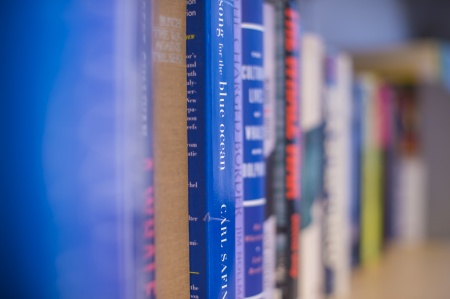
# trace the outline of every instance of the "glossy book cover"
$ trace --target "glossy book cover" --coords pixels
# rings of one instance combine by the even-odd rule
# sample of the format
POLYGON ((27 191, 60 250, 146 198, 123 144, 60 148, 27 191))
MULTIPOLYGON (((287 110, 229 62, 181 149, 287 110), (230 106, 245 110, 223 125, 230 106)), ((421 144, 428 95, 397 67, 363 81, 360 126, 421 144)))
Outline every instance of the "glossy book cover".
POLYGON ((233 1, 216 1, 188 1, 186 14, 187 20, 186 52, 187 74, 187 109, 188 153, 189 219, 190 277, 191 298, 235 298, 235 210, 234 149, 235 145, 234 70, 234 12, 233 1))

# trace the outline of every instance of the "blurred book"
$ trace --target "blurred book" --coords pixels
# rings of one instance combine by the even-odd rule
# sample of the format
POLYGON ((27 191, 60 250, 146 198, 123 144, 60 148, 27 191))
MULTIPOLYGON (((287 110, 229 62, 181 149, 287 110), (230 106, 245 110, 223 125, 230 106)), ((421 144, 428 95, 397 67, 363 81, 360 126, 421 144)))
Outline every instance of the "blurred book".
MULTIPOLYGON (((356 68, 359 72, 369 71, 389 83, 380 88, 380 111, 381 135, 382 149, 385 162, 383 173, 384 189, 384 233, 385 237, 398 240, 420 242, 426 237, 427 225, 427 206, 425 202, 427 195, 427 170, 425 158, 421 149, 419 136, 423 126, 420 114, 420 103, 428 103, 433 99, 421 97, 421 90, 426 86, 440 85, 444 86, 448 80, 448 62, 449 52, 445 43, 435 40, 423 40, 376 50, 357 53, 354 56, 356 68)), ((434 146, 428 143, 429 148, 434 146)))
POLYGON ((275 287, 276 279, 275 275, 276 263, 276 216, 275 212, 273 183, 275 179, 275 159, 277 143, 277 112, 276 67, 276 34, 275 21, 276 15, 275 6, 271 3, 265 1, 263 10, 264 32, 264 71, 265 75, 264 88, 264 95, 265 99, 264 108, 264 126, 265 130, 264 149, 264 153, 266 161, 266 179, 265 183, 266 199, 266 206, 264 230, 264 258, 263 262, 264 280, 264 296, 267 298, 275 298, 275 287))
POLYGON ((351 226, 350 230, 351 254, 351 263, 354 268, 360 264, 360 251, 361 229, 361 213, 362 191, 362 174, 363 166, 362 161, 364 132, 364 92, 362 84, 360 80, 354 80, 352 111, 352 147, 351 151, 352 161, 352 165, 351 184, 352 188, 350 208, 351 226))
POLYGON ((301 88, 302 94, 301 122, 304 139, 303 144, 302 175, 301 226, 299 270, 303 274, 299 276, 300 297, 306 299, 322 298, 323 292, 322 241, 322 220, 323 214, 322 205, 324 166, 324 125, 323 104, 324 86, 323 77, 324 46, 320 36, 312 34, 305 34, 302 38, 301 88))
POLYGON ((65 55, 71 59, 61 64, 46 114, 46 129, 43 143, 45 183, 48 191, 47 199, 52 208, 58 233, 58 251, 55 258, 59 298, 155 298, 154 251, 145 249, 154 246, 154 225, 153 162, 151 112, 150 7, 148 1, 121 1, 89 3, 82 1, 70 8, 71 17, 67 25, 70 31, 65 55), (142 271, 147 265, 150 271, 142 271))
POLYGON ((282 123, 278 133, 283 140, 281 151, 283 159, 279 165, 283 169, 282 182, 283 194, 276 198, 277 228, 277 291, 283 299, 297 298, 298 294, 299 259, 300 218, 301 183, 301 154, 302 146, 299 109, 301 109, 300 94, 300 33, 300 18, 297 1, 279 1, 277 9, 277 35, 282 35, 279 41, 279 67, 276 71, 284 76, 279 82, 280 95, 277 108, 283 110, 283 114, 278 114, 282 123))
POLYGON ((383 212, 382 157, 381 146, 379 137, 380 121, 379 107, 380 103, 379 81, 373 74, 365 74, 360 76, 363 91, 364 119, 363 164, 362 179, 361 223, 361 240, 360 257, 363 264, 376 260, 380 257, 382 246, 383 224, 383 212))
POLYGON ((324 238, 323 243, 324 279, 324 290, 326 295, 330 297, 340 297, 348 294, 350 287, 351 264, 350 257, 350 217, 351 179, 351 116, 352 94, 352 67, 350 57, 343 53, 329 54, 325 61, 325 72, 326 92, 324 104, 325 116, 325 159, 324 186, 325 190, 324 199, 324 238))

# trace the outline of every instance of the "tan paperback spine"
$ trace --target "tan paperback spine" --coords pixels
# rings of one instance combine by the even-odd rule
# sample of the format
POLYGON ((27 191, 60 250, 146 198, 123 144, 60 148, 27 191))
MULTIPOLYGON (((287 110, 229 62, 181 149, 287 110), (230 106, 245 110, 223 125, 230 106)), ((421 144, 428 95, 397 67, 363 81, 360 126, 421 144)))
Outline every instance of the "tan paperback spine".
POLYGON ((156 277, 156 292, 158 298, 189 298, 189 293, 188 209, 187 141, 186 63, 186 0, 155 0, 153 4, 152 25, 153 100, 155 179, 156 277))

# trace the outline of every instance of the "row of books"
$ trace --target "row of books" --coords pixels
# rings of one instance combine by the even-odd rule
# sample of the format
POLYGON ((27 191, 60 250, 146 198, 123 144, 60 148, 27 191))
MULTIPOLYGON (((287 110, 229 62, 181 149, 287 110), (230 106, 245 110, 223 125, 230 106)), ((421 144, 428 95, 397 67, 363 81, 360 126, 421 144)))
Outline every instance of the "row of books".
POLYGON ((394 88, 368 75, 353 81, 351 57, 341 53, 327 52, 319 37, 312 35, 301 36, 300 17, 296 1, 235 0, 231 1, 170 0, 115 0, 116 7, 102 3, 80 5, 78 13, 96 25, 73 38, 78 43, 86 45, 73 58, 54 97, 48 115, 48 129, 46 133, 47 183, 58 221, 62 226, 60 254, 58 260, 59 284, 66 298, 253 298, 316 298, 346 294, 349 290, 351 265, 365 262, 378 256, 385 236, 391 236, 399 207, 391 208, 391 197, 396 197, 393 177, 405 177, 392 172, 398 157, 394 144, 400 139, 409 150, 415 143, 410 122, 414 122, 412 100, 403 100, 408 91, 394 92, 394 88), (396 120, 406 126, 399 136, 392 137, 396 120), (68 161, 57 159, 64 152, 72 158, 68 161), (401 106, 394 114, 394 102, 401 106))

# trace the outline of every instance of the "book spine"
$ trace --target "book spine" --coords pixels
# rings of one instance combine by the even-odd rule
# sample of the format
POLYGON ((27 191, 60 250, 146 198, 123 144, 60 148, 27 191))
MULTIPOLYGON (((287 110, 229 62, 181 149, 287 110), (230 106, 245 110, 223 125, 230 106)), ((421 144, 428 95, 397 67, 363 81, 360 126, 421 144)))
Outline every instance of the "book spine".
POLYGON ((383 89, 382 104, 384 131, 384 151, 383 156, 384 172, 383 176, 384 192, 384 210, 383 212, 385 216, 384 221, 384 242, 387 242, 393 238, 393 215, 394 207, 393 205, 394 201, 395 171, 395 150, 393 140, 393 118, 392 101, 394 93, 391 86, 386 83, 383 89))
POLYGON ((276 216, 274 212, 273 189, 272 184, 275 159, 276 135, 276 69, 275 65, 276 59, 276 46, 274 41, 276 40, 275 25, 276 14, 274 5, 266 2, 263 6, 264 40, 264 111, 264 129, 265 133, 264 146, 264 153, 266 164, 266 179, 265 183, 266 197, 266 208, 264 225, 263 256, 263 287, 265 298, 274 298, 275 278, 276 244, 276 216))
POLYGON ((137 276, 137 287, 134 298, 156 299, 156 275, 155 224, 155 204, 154 181, 154 155, 152 143, 153 141, 152 93, 151 84, 152 80, 151 41, 151 1, 147 0, 139 0, 136 11, 138 22, 136 25, 138 29, 138 35, 137 39, 138 47, 137 59, 139 67, 138 89, 139 109, 140 114, 138 118, 141 122, 139 127, 142 138, 144 179, 143 186, 143 202, 140 208, 144 210, 142 218, 138 220, 139 228, 135 233, 136 235, 135 239, 142 243, 138 251, 142 258, 142 264, 137 268, 140 272, 137 276), (142 241, 138 240, 142 237, 142 232, 144 232, 142 241))
POLYGON ((286 1, 284 8, 284 45, 285 53, 284 57, 285 115, 285 188, 286 213, 285 216, 288 220, 288 224, 285 228, 286 240, 286 263, 287 271, 285 274, 285 288, 283 292, 283 298, 297 298, 298 294, 298 284, 299 242, 301 221, 300 216, 300 208, 301 180, 300 176, 301 164, 301 141, 300 118, 300 92, 299 88, 300 78, 299 72, 300 68, 300 18, 296 1, 286 1))
POLYGON ((323 76, 323 46, 319 37, 312 34, 304 34, 302 44, 302 62, 301 66, 302 76, 302 128, 304 136, 304 145, 302 171, 301 230, 301 257, 299 265, 300 273, 308 273, 299 280, 300 290, 300 297, 304 299, 317 299, 322 297, 322 274, 323 270, 321 254, 322 220, 322 208, 321 199, 323 187, 323 155, 324 129, 322 112, 323 76))
MULTIPOLYGON (((134 215, 142 213, 143 193, 142 140, 147 147, 139 129, 138 112, 141 104, 138 92, 142 86, 138 86, 137 81, 139 72, 136 41, 139 36, 136 11, 137 1, 116 1, 96 3, 78 0, 70 9, 77 16, 66 21, 69 33, 64 40, 73 45, 84 45, 66 48, 71 63, 63 63, 58 71, 61 80, 55 86, 46 111, 46 129, 42 148, 45 164, 43 169, 48 188, 48 203, 52 209, 55 222, 58 226, 58 247, 54 257, 58 259, 58 296, 62 298, 130 298, 134 295, 135 269, 141 266, 142 254, 135 252, 134 215), (99 26, 88 26, 94 23, 99 26)), ((148 72, 146 68, 141 78, 147 78, 148 72)), ((149 99, 145 92, 143 102, 147 103, 149 99)), ((148 82, 138 82, 143 84, 147 87, 148 82)))
POLYGON ((189 200, 189 218, 191 298, 235 298, 235 210, 234 151, 235 142, 234 129, 234 46, 233 26, 234 10, 232 1, 189 1, 187 7, 187 87, 188 168, 189 200))
MULTIPOLYGON (((117 155, 115 160, 116 174, 118 179, 116 185, 120 193, 116 207, 118 214, 117 221, 120 223, 117 236, 119 244, 118 252, 121 256, 118 271, 122 282, 116 296, 123 298, 144 298, 146 286, 153 286, 154 280, 154 271, 144 272, 144 265, 154 263, 154 255, 145 257, 145 249, 147 245, 154 246, 154 240, 152 236, 141 234, 148 220, 152 223, 148 228, 148 232, 154 232, 153 220, 154 213, 146 208, 154 203, 152 188, 153 184, 153 172, 152 131, 150 119, 151 105, 151 64, 148 58, 150 51, 150 31, 149 16, 150 12, 149 1, 143 0, 137 1, 116 1, 115 25, 116 67, 115 73, 116 79, 116 133, 115 137, 117 155)), ((147 298, 153 298, 153 291, 147 298)))
POLYGON ((345 54, 332 55, 327 60, 327 87, 326 110, 327 114, 326 137, 326 148, 327 158, 326 179, 327 195, 325 203, 325 231, 324 246, 325 288, 327 294, 333 296, 344 296, 349 292, 350 276, 350 270, 349 249, 350 239, 349 235, 350 225, 349 207, 350 191, 350 98, 351 65, 349 59, 345 54))
POLYGON ((275 75, 276 84, 275 117, 275 143, 273 163, 269 165, 267 176, 267 195, 270 203, 272 200, 276 218, 276 285, 274 298, 282 298, 285 287, 285 281, 287 270, 286 260, 287 256, 287 241, 286 228, 288 225, 288 220, 286 216, 285 183, 285 140, 284 136, 285 128, 285 112, 284 59, 285 55, 284 44, 284 10, 283 1, 272 1, 275 11, 275 36, 274 43, 276 48, 275 75))
POLYGON ((332 295, 335 288, 336 272, 336 241, 334 238, 337 233, 338 216, 336 212, 337 210, 337 191, 335 187, 337 184, 336 180, 339 174, 339 169, 337 164, 339 164, 338 141, 336 139, 337 131, 338 113, 335 108, 338 108, 336 68, 336 60, 334 56, 325 57, 324 63, 325 73, 326 91, 324 107, 325 113, 325 161, 324 184, 324 207, 323 230, 323 256, 324 278, 324 291, 327 296, 332 295))
POLYGON ((187 181, 188 163, 186 147, 187 143, 186 114, 187 105, 186 96, 186 0, 154 0, 152 8, 152 50, 153 76, 152 81, 153 99, 154 145, 154 159, 155 163, 154 178, 155 187, 156 267, 157 292, 158 298, 185 298, 189 296, 189 268, 188 233, 187 217, 188 213, 188 190, 187 181))
POLYGON ((361 262, 364 263, 376 260, 380 257, 381 251, 383 230, 382 181, 382 176, 381 149, 378 136, 379 124, 379 115, 378 111, 379 99, 379 82, 374 76, 366 75, 362 79, 364 91, 364 132, 363 171, 361 218, 361 262))
POLYGON ((341 189, 339 204, 339 222, 341 234, 339 241, 339 254, 337 266, 339 276, 336 282, 336 295, 345 297, 349 294, 351 286, 351 269, 350 246, 350 233, 351 225, 350 220, 351 176, 352 163, 351 154, 351 104, 353 72, 352 71, 352 59, 345 53, 340 53, 337 58, 337 71, 339 86, 339 96, 342 109, 339 129, 342 133, 342 137, 340 149, 340 154, 342 155, 341 164, 341 170, 342 176, 340 176, 342 186, 341 189))
POLYGON ((354 267, 358 266, 360 262, 360 231, 361 217, 362 173, 362 161, 363 119, 363 93, 360 80, 355 80, 353 89, 352 120, 352 155, 353 159, 352 164, 352 191, 350 208, 351 226, 351 234, 350 238, 351 246, 351 265, 354 267))
POLYGON ((264 139, 264 88, 263 49, 263 5, 262 0, 243 0, 242 5, 242 82, 243 92, 244 156, 244 165, 243 169, 244 185, 244 201, 245 263, 245 298, 263 298, 263 230, 265 211, 265 163, 263 143, 264 139))
POLYGON ((421 148, 421 138, 419 129, 420 111, 420 100, 418 88, 410 85, 397 86, 397 102, 399 111, 398 122, 399 129, 398 144, 399 151, 397 192, 398 196, 395 212, 395 220, 397 228, 397 240, 409 243, 415 243, 423 241, 426 229, 426 219, 424 211, 426 211, 424 199, 426 198, 425 191, 427 187, 425 178, 426 174, 426 168, 422 157, 421 148))
POLYGON ((243 116, 243 98, 242 75, 242 34, 241 30, 242 22, 242 0, 234 0, 234 83, 235 115, 235 202, 236 211, 235 216, 235 240, 236 246, 235 250, 236 284, 236 299, 243 299, 245 295, 245 268, 244 239, 245 235, 244 230, 244 208, 243 204, 244 200, 243 169, 243 139, 244 135, 243 116))

